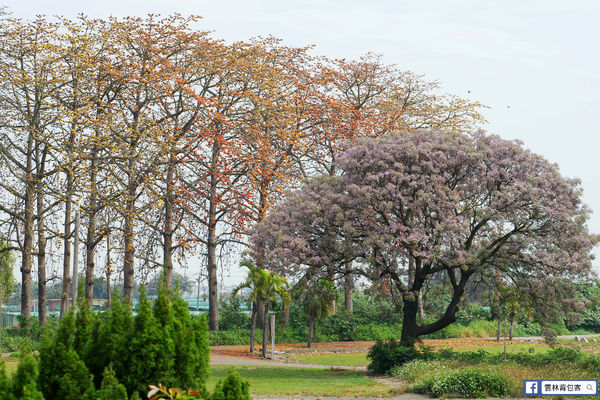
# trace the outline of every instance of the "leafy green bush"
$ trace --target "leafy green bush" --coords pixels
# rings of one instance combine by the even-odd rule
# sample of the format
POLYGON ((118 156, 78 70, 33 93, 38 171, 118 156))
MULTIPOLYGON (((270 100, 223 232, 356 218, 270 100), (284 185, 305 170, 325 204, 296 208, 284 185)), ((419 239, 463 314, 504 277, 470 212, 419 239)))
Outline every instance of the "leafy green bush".
POLYGON ((456 395, 465 398, 505 397, 508 393, 509 387, 509 382, 508 378, 499 372, 474 368, 465 368, 457 370, 444 372, 439 374, 427 375, 412 387, 415 391, 435 397, 445 397, 449 395, 456 395))
MULTIPOLYGON (((586 354, 577 349, 567 348, 558 348, 550 350, 546 353, 506 353, 506 361, 512 361, 520 365, 539 367, 551 364, 572 364, 584 363, 590 358, 586 354)), ((502 364, 505 360, 505 356, 501 353, 491 353, 481 350, 474 352, 457 352, 450 349, 442 349, 435 353, 428 353, 426 357, 441 360, 449 360, 469 364, 481 363, 494 364, 502 364)))
MULTIPOLYGON (((246 345, 250 343, 250 329, 237 329, 235 330, 228 330, 210 331, 208 334, 208 339, 211 346, 220 345, 246 345)), ((262 339, 262 330, 257 329, 255 335, 255 340, 259 342, 259 344, 262 339)))
POLYGON ((400 345, 400 343, 395 340, 391 340, 387 341, 377 341, 376 344, 371 347, 366 357, 370 360, 368 367, 369 371, 376 374, 384 374, 391 370, 391 368, 419 358, 426 358, 426 354, 420 352, 413 347, 408 347, 400 345))
POLYGON ((37 383, 39 374, 37 362, 33 356, 29 354, 24 357, 19 363, 17 370, 12 380, 12 394, 14 395, 14 399, 36 399, 43 400, 43 394, 39 391, 37 383))
POLYGON ((413 360, 394 367, 390 371, 390 375, 396 378, 410 382, 414 382, 426 375, 450 372, 452 370, 449 365, 448 361, 444 360, 413 360))
POLYGON ((250 316, 245 312, 240 309, 241 304, 241 300, 239 296, 235 296, 234 298, 229 297, 227 298, 222 298, 219 302, 219 326, 220 330, 225 330, 227 331, 232 330, 245 329, 249 328, 250 322, 250 316))
POLYGON ((458 323, 464 326, 468 325, 474 321, 488 321, 492 319, 492 316, 489 307, 486 309, 480 305, 475 303, 468 303, 467 305, 460 308, 456 315, 458 323))
POLYGON ((125 387, 119 383, 115 376, 114 371, 110 367, 105 369, 102 381, 101 386, 97 393, 97 400, 127 400, 127 393, 125 387))
POLYGON ((213 393, 210 397, 210 400, 251 400, 249 392, 249 384, 247 381, 243 381, 240 376, 234 368, 230 368, 224 381, 219 381, 217 384, 213 393))

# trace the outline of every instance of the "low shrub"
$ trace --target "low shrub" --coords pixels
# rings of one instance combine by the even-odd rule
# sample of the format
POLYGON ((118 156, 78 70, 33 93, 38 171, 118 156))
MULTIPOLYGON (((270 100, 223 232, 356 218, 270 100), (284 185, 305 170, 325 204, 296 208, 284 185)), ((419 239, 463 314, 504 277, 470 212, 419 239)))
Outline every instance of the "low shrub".
MULTIPOLYGON (((219 345, 249 345, 250 341, 250 329, 237 329, 235 330, 228 330, 210 331, 208 336, 210 345, 212 346, 219 345)), ((262 330, 256 329, 255 338, 255 342, 260 342, 262 339, 262 330)))
POLYGON ((467 398, 504 397, 508 394, 510 384, 508 378, 501 373, 496 371, 479 369, 471 367, 452 371, 447 371, 440 374, 427 375, 413 386, 414 391, 436 397, 445 397, 449 395, 456 395, 460 397, 467 398))
POLYGON ((401 365, 393 367, 390 371, 390 375, 396 378, 410 382, 414 382, 427 375, 445 373, 452 370, 448 361, 444 360, 412 360, 401 365))
POLYGON ((479 350, 475 352, 457 352, 450 349, 442 349, 435 353, 429 353, 427 357, 439 360, 448 360, 468 364, 482 363, 493 364, 500 364, 505 361, 514 362, 520 365, 538 367, 550 364, 564 364, 573 363, 571 364, 585 363, 590 357, 578 349, 568 348, 558 348, 550 350, 546 353, 526 353, 522 352, 516 353, 506 353, 506 359, 503 353, 490 353, 483 350, 479 350))
POLYGON ((401 345, 397 340, 391 340, 387 341, 377 341, 376 344, 371 347, 366 357, 371 361, 369 362, 368 369, 371 373, 380 374, 384 374, 388 372, 394 367, 419 358, 425 359, 429 353, 428 350, 422 352, 412 347, 408 347, 401 345))

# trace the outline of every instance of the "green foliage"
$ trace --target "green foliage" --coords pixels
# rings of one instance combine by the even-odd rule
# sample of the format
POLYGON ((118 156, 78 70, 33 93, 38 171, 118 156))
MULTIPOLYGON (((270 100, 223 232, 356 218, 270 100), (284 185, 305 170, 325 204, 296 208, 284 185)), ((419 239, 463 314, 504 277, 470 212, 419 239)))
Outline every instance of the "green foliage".
POLYGON ((452 370, 447 360, 413 360, 394 367, 390 371, 390 375, 399 379, 410 382, 414 382, 427 375, 447 373, 452 370))
POLYGON ((94 376, 95 385, 99 387, 105 368, 112 364, 116 374, 121 373, 121 376, 127 369, 127 359, 128 353, 124 351, 127 345, 127 341, 131 337, 133 328, 133 318, 130 311, 127 308, 120 300, 118 296, 114 296, 112 303, 111 310, 100 314, 92 330, 92 340, 89 347, 85 361, 86 364, 94 376))
POLYGON ((2 286, 0 297, 0 301, 4 304, 9 299, 16 288, 16 281, 13 275, 13 266, 15 259, 13 252, 10 250, 6 250, 8 246, 5 241, 0 241, 0 283, 2 286))
MULTIPOLYGON (((133 327, 126 348, 122 349, 128 354, 127 366, 121 373, 120 380, 125 386, 130 394, 135 391, 143 393, 147 388, 147 382, 163 382, 169 386, 173 381, 175 346, 172 336, 172 325, 162 325, 152 311, 152 306, 146 295, 143 286, 140 290, 140 295, 136 309, 137 314, 134 319, 133 327)), ((170 323, 171 319, 162 314, 163 323, 170 323)), ((167 300, 159 299, 158 303, 167 300)))
POLYGON ((424 351, 420 351, 412 347, 401 346, 397 340, 391 340, 387 341, 377 341, 376 344, 371 347, 366 357, 370 360, 368 367, 369 371, 376 374, 384 374, 391 370, 391 368, 419 358, 423 359, 428 357, 430 353, 429 350, 424 351))
MULTIPOLYGON (((539 367, 551 364, 579 364, 586 363, 589 358, 586 354, 577 349, 567 348, 557 348, 544 353, 506 353, 506 361, 515 363, 526 366, 539 367)), ((505 362, 505 357, 503 353, 491 353, 481 350, 474 352, 457 352, 450 349, 442 349, 435 353, 429 353, 426 357, 438 360, 450 360, 470 364, 478 363, 497 364, 501 364, 505 362)))
POLYGON ((39 386, 46 400, 66 400, 91 399, 94 394, 93 376, 75 350, 75 344, 76 328, 74 312, 72 308, 61 321, 58 329, 55 333, 48 331, 40 347, 39 386))
POLYGON ((8 377, 4 360, 0 359, 0 398, 9 400, 12 399, 12 385, 10 380, 8 377))
POLYGON ((466 398, 504 397, 508 394, 509 388, 509 381, 502 373, 489 370, 484 370, 473 368, 465 368, 438 374, 426 375, 416 383, 412 388, 418 392, 423 393, 433 397, 445 397, 449 395, 455 395, 459 397, 466 398))
POLYGON ((249 327, 250 323, 250 316, 245 312, 240 309, 241 299, 239 296, 234 296, 227 298, 222 298, 219 303, 219 326, 220 330, 230 330, 243 329, 249 327))
POLYGON ((109 367, 105 369, 102 380, 100 388, 97 393, 97 400, 127 400, 127 393, 125 387, 119 383, 115 376, 113 369, 109 367))
POLYGON ((42 393, 38 389, 38 379, 39 375, 37 362, 30 353, 20 360, 17 370, 12 380, 12 393, 15 399, 43 399, 42 393))
POLYGON ((249 392, 249 384, 247 381, 243 381, 240 376, 234 368, 229 368, 226 380, 218 382, 213 393, 210 397, 210 400, 251 400, 249 392))
POLYGON ((134 318, 128 308, 115 296, 111 309, 99 315, 92 312, 85 303, 80 303, 76 311, 71 311, 61 322, 56 332, 48 332, 40 349, 40 386, 47 400, 68 400, 72 398, 91 399, 93 395, 102 396, 108 399, 112 392, 121 397, 123 387, 132 398, 136 393, 144 398, 148 382, 161 382, 170 386, 205 388, 208 372, 208 329, 205 316, 191 317, 187 305, 179 295, 171 294, 163 287, 153 306, 146 296, 144 288, 140 288, 140 296, 136 310, 137 314, 134 318))

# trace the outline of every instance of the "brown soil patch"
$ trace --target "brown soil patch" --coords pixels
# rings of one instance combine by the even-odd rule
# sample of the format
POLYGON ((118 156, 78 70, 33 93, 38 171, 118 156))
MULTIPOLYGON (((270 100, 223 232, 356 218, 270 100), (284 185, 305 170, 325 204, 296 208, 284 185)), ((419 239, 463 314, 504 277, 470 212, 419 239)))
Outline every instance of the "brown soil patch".
MULTIPOLYGON (((323 342, 313 343, 309 349, 305 343, 292 343, 276 344, 275 350, 280 353, 333 353, 337 352, 344 353, 362 353, 367 351, 376 342, 370 341, 358 341, 354 342, 341 341, 337 342, 323 342)), ((504 342, 497 342, 493 339, 475 338, 453 338, 451 339, 425 339, 421 341, 421 345, 429 346, 436 350, 448 348, 454 349, 458 349, 475 346, 501 344, 504 342)), ((249 345, 233 345, 231 346, 211 346, 211 353, 216 354, 239 357, 256 358, 261 358, 261 345, 256 345, 254 354, 249 354, 249 345)), ((514 341, 507 341, 507 345, 523 343, 522 341, 512 340, 514 341)), ((268 349, 269 353, 271 348, 269 345, 268 349)))

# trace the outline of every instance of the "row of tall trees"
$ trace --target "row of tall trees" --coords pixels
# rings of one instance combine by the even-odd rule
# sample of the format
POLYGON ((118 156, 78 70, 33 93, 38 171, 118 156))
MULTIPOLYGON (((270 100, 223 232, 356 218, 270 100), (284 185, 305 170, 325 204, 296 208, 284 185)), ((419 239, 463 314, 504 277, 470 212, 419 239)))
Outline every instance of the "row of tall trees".
MULTIPOLYGON (((279 200, 286 189, 295 187, 302 179, 322 173, 336 175, 336 153, 360 136, 377 136, 399 129, 431 128, 467 132, 482 120, 479 103, 440 93, 438 82, 426 82, 421 76, 383 64, 378 56, 369 54, 358 60, 331 60, 313 55, 309 48, 289 48, 273 37, 226 44, 199 29, 199 16, 93 19, 88 17, 26 20, 3 18, 0 30, 0 233, 4 241, 21 255, 22 315, 30 317, 32 284, 38 282, 40 325, 45 323, 46 283, 52 278, 63 277, 62 314, 66 314, 71 282, 71 250, 76 218, 81 211, 81 239, 85 248, 85 297, 92 298, 95 274, 105 273, 108 282, 122 272, 124 300, 131 303, 135 276, 144 268, 165 267, 167 284, 172 286, 173 266, 194 250, 206 257, 209 292, 209 327, 218 330, 217 267, 219 248, 245 234, 251 225, 264 219, 270 207, 279 200), (47 269, 62 262, 62 274, 47 269), (105 261, 102 269, 95 266, 98 259, 105 261)), ((345 280, 350 291, 352 278, 345 280)), ((256 262, 261 263, 261 249, 256 262)))

